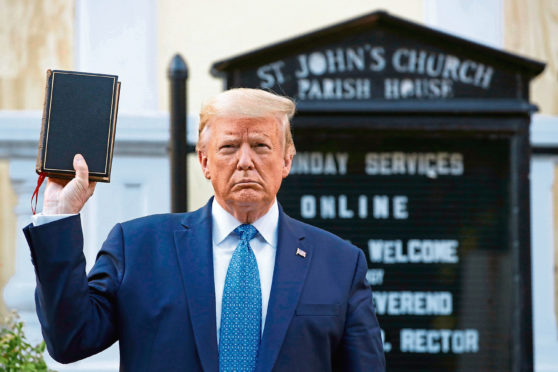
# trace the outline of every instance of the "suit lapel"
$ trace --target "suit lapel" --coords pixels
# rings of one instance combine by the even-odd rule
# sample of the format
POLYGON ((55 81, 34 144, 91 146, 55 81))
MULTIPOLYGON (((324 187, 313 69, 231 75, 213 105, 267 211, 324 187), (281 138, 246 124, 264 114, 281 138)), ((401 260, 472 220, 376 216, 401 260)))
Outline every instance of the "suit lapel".
POLYGON ((204 371, 211 372, 218 371, 218 354, 216 332, 215 304, 211 220, 211 200, 204 208, 185 217, 182 226, 174 233, 175 246, 183 281, 195 339, 199 355, 204 371))
POLYGON ((296 309, 312 256, 312 248, 309 242, 305 242, 302 230, 292 222, 290 218, 284 214, 280 207, 278 244, 273 279, 263 337, 260 345, 256 368, 256 372, 267 372, 272 370, 284 340, 289 325, 296 309), (306 252, 306 257, 297 254, 297 247, 306 252))

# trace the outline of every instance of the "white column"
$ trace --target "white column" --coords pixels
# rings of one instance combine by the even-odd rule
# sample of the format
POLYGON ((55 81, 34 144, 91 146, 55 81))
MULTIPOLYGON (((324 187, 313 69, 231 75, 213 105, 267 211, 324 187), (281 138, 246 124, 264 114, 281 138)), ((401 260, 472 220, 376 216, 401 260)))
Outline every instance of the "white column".
MULTIPOLYGON (((30 257, 30 251, 23 233, 22 229, 30 223, 31 209, 30 199, 37 183, 37 176, 34 172, 35 163, 29 159, 17 159, 10 162, 10 176, 13 188, 17 196, 17 204, 14 211, 17 218, 16 253, 16 267, 15 273, 6 286, 4 290, 4 297, 6 306, 10 309, 16 309, 25 324, 25 332, 29 339, 34 343, 39 343, 42 339, 38 319, 36 315, 34 302, 35 276, 34 269, 30 257)), ((42 199, 38 201, 42 204, 42 199)))
MULTIPOLYGON (((555 299, 555 286, 556 274, 554 268, 554 256, 555 252, 554 239, 554 221, 558 216, 554 215, 555 205, 558 199, 554 192, 555 174, 555 170, 558 165, 558 156, 545 155, 534 155, 531 162, 531 200, 532 270, 533 318, 534 360, 534 368, 536 372, 558 372, 558 326, 554 307, 555 299)), ((531 142, 534 146, 554 148, 558 148, 558 117, 543 115, 534 115, 531 130, 531 142)))
POLYGON ((532 264, 533 312, 534 352, 535 372, 558 372, 558 338, 557 325, 554 307, 554 244, 553 222, 555 217, 553 209, 555 201, 553 196, 554 170, 558 163, 558 157, 549 157, 535 156, 532 162, 531 182, 532 234, 532 264))
POLYGON ((157 3, 153 0, 97 0, 93 1, 85 0, 76 0, 75 68, 79 71, 85 71, 118 75, 122 85, 120 99, 119 112, 136 114, 158 110, 157 61, 157 3))
POLYGON ((502 49, 504 38, 504 23, 503 0, 425 0, 424 6, 425 12, 425 22, 428 26, 495 48, 502 49))

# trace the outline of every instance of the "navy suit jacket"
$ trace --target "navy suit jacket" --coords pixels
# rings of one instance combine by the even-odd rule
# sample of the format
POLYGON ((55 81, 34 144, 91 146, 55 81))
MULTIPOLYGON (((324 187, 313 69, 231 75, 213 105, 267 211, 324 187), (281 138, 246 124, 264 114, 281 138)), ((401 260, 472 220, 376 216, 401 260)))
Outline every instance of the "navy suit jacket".
MULTIPOLYGON (((86 278, 81 223, 78 215, 35 227, 27 226, 24 231, 30 247, 37 278, 36 302, 38 315, 49 352, 54 359, 63 363, 73 362, 99 352, 120 340, 120 371, 195 371, 218 372, 218 366, 212 245, 211 200, 205 207, 192 213, 155 215, 118 224, 113 228, 99 253, 94 267, 86 278)), ((280 209, 278 246, 266 321, 257 359, 256 372, 285 371, 385 371, 385 364, 379 327, 374 311, 370 289, 365 280, 367 265, 362 251, 332 234, 290 218, 280 209), (306 252, 306 258, 296 254, 298 248, 306 252)))

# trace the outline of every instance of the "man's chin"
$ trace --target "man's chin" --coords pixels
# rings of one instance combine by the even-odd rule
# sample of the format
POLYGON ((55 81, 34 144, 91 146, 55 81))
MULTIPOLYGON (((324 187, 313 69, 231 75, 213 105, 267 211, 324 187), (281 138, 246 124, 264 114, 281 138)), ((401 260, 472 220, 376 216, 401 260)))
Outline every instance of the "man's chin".
POLYGON ((235 203, 238 204, 258 204, 262 202, 263 196, 259 193, 254 190, 250 189, 244 189, 239 192, 235 193, 234 198, 235 203))
POLYGON ((246 188, 234 193, 231 201, 236 207, 247 208, 261 208, 268 204, 267 201, 266 195, 262 193, 252 189, 246 188))

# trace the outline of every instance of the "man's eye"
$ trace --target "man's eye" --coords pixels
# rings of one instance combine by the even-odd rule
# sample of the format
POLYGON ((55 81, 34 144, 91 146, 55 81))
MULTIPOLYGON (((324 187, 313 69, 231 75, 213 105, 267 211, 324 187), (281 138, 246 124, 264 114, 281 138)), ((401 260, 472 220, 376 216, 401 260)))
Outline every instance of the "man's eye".
POLYGON ((257 147, 262 148, 270 148, 270 146, 264 143, 259 143, 255 146, 257 147))

